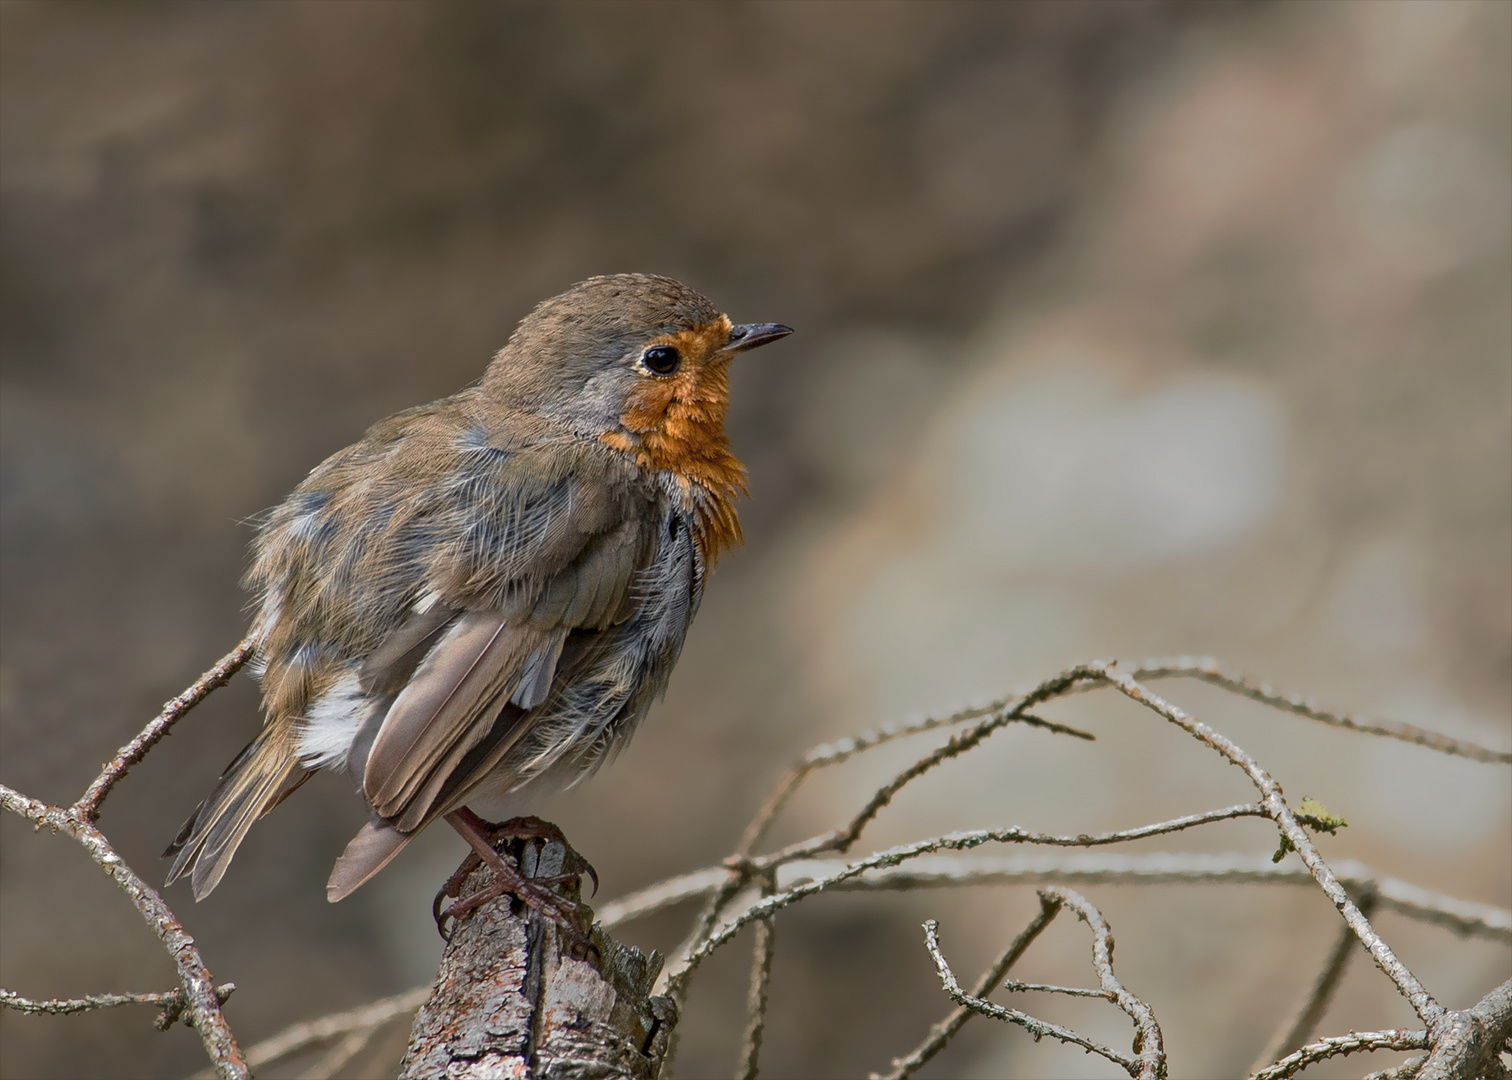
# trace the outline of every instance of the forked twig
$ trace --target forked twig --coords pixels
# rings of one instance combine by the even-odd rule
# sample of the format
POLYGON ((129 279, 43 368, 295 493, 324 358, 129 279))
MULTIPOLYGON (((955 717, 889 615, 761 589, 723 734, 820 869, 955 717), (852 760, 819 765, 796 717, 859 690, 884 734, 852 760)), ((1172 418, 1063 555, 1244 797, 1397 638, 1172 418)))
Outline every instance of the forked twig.
MULTIPOLYGON (((873 1073, 870 1080, 905 1080, 942 1050, 969 1018, 979 1011, 967 1005, 959 1004, 944 1019, 933 1025, 923 1041, 907 1055, 893 1060, 893 1070, 884 1076, 873 1073)), ((982 998, 992 991, 1059 911, 1060 905, 1041 897, 1041 908, 1036 916, 987 970, 969 993, 972 998, 982 998)))
POLYGON ((1038 891, 1043 900, 1056 900, 1074 911, 1093 933, 1092 961, 1103 995, 1129 1017, 1137 1031, 1133 1047, 1138 1057, 1141 1078, 1166 1076, 1166 1065, 1162 1034, 1150 1007, 1123 987, 1116 977, 1112 966, 1113 940, 1111 931, 1100 912, 1079 893, 1063 886, 1049 886, 1038 891))
POLYGON ((1167 1074, 1160 1030, 1151 1010, 1118 983, 1111 966, 1111 935, 1102 917, 1090 903, 1072 890, 1061 888, 1040 889, 1042 903, 1051 916, 1062 907, 1069 907, 1094 930, 1093 961, 1103 989, 1097 995, 1112 1001, 1135 1021, 1134 1057, 1127 1056, 1069 1029, 996 1004, 979 995, 969 994, 962 990, 940 948, 937 923, 932 919, 924 924, 926 947, 935 964, 947 994, 961 1006, 994 1018, 1022 1026, 1037 1039, 1046 1035, 1097 1054, 1119 1065, 1139 1080, 1158 1080, 1167 1074))

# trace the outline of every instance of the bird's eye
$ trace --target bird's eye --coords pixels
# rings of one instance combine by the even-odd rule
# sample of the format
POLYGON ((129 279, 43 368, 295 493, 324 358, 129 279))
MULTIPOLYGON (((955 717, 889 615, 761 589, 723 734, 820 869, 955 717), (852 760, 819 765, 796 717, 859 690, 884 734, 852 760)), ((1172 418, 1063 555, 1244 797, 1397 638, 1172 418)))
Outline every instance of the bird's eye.
POLYGON ((670 346, 655 346, 646 350, 642 356, 642 361, 648 370, 658 375, 669 375, 675 372, 680 364, 681 358, 677 349, 670 346))

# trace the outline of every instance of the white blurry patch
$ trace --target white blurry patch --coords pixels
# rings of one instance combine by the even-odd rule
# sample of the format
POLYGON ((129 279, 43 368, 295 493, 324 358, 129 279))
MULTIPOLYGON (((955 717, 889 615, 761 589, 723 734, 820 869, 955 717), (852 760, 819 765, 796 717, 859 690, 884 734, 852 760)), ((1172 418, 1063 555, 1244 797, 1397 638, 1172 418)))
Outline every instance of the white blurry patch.
POLYGON ((1405 537, 1381 537, 1364 544, 1348 557, 1331 585, 1321 626, 1322 642, 1344 652, 1351 660, 1364 664, 1413 660, 1428 647, 1430 638, 1426 556, 1405 537))
POLYGON ((1244 533, 1266 518, 1277 503, 1283 474, 1283 427, 1279 408, 1268 394, 1245 382, 1191 375, 1139 394, 1121 393, 1109 373, 1081 365, 1022 380, 995 380, 966 396, 943 417, 928 466, 928 483, 939 499, 932 511, 950 554, 996 572, 1058 569, 1106 575, 1149 567, 1216 547, 1244 533))
POLYGON ((327 691, 318 698, 309 709, 302 728, 299 744, 300 763, 309 769, 344 765, 352 742, 366 717, 371 704, 370 699, 360 688, 357 669, 354 665, 327 691))
POLYGON ((1195 373, 1133 392, 1123 385, 1116 356, 1094 342, 1054 335, 1005 347, 1003 356, 1030 358, 1030 371, 999 361, 946 401, 923 439, 919 457, 809 570, 799 599, 818 674, 834 707, 846 701, 863 710, 932 709, 945 699, 1002 693, 1005 678, 1031 678, 1108 647, 1104 596, 1143 574, 1176 568, 1252 534, 1278 507, 1285 473, 1283 412, 1272 396, 1249 382, 1195 373))

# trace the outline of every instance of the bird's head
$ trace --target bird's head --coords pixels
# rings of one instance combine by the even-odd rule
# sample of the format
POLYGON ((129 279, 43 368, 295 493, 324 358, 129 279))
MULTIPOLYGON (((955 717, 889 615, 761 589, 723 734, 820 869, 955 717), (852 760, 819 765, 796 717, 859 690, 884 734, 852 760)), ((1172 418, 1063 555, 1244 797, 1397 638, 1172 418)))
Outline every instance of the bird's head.
POLYGON ((512 408, 536 413, 636 457, 643 466, 669 472, 683 480, 719 490, 743 490, 744 470, 730 452, 724 429, 729 387, 728 366, 735 355, 786 336, 792 329, 776 323, 735 324, 704 296, 671 278, 638 273, 593 277, 538 305, 523 321, 489 367, 482 386, 486 395, 512 408))

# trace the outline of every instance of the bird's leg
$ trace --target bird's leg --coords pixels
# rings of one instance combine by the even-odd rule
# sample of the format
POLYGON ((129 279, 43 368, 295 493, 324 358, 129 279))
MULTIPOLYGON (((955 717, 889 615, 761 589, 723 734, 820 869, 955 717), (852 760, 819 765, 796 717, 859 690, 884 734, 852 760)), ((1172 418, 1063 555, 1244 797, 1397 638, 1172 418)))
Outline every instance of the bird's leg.
POLYGON ((558 828, 537 818, 517 819, 497 825, 485 821, 465 807, 446 815, 446 819, 473 849, 435 897, 432 913, 442 936, 449 939, 448 923, 494 898, 508 894, 552 919, 581 941, 587 940, 583 905, 557 893, 550 886, 574 880, 582 871, 575 863, 592 873, 592 869, 566 842, 558 828), (566 847, 570 872, 550 877, 530 879, 494 848, 502 840, 510 838, 556 840, 566 847), (460 895, 464 881, 482 863, 493 871, 492 883, 464 897, 460 895), (447 896, 455 898, 455 902, 442 911, 441 902, 447 896))
POLYGON ((483 819, 467 808, 463 807, 456 812, 466 817, 472 825, 494 845, 505 839, 538 839, 543 841, 560 843, 565 850, 564 866, 570 872, 561 876, 564 880, 582 873, 588 874, 593 884, 593 896, 598 890, 599 880, 596 870, 589 861, 574 849, 558 826, 535 816, 516 817, 500 823, 492 823, 483 819))

